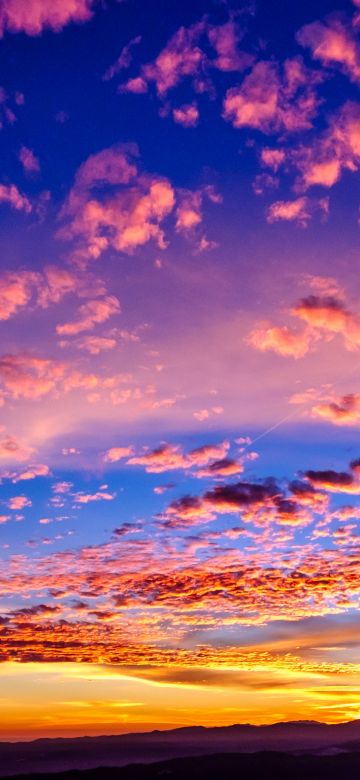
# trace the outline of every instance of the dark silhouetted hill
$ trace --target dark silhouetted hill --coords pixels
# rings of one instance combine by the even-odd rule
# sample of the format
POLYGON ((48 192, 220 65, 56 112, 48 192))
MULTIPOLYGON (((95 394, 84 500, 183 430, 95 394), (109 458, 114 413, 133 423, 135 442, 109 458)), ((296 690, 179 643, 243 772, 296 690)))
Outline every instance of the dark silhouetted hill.
POLYGON ((221 780, 291 780, 360 780, 360 753, 343 753, 332 756, 321 756, 310 754, 298 756, 286 753, 260 752, 245 754, 219 754, 178 759, 150 764, 139 764, 118 768, 101 767, 91 770, 74 770, 69 772, 53 775, 36 774, 19 776, 18 780, 221 780))
MULTIPOLYGON (((113 736, 87 737, 68 739, 40 739, 32 742, 0 743, 0 776, 43 773, 47 774, 76 770, 89 770, 99 767, 124 767, 135 764, 154 764, 160 761, 216 754, 248 754, 264 752, 297 754, 296 760, 310 760, 307 754, 338 762, 346 754, 354 754, 354 763, 360 755, 360 721, 332 725, 300 721, 263 726, 241 725, 214 728, 190 727, 171 730, 113 736)), ((141 774, 133 776, 146 780, 153 777, 153 769, 141 767, 136 770, 141 774)), ((120 774, 121 780, 128 780, 129 775, 120 774)), ((282 760, 293 761, 293 757, 289 755, 282 760)), ((243 755, 242 761, 252 760, 243 755)), ((222 761, 228 760, 222 755, 222 761)), ((275 760, 281 762, 281 756, 275 760)), ((360 771, 356 778, 360 780, 360 771)), ((82 780, 88 775, 81 775, 82 780)))

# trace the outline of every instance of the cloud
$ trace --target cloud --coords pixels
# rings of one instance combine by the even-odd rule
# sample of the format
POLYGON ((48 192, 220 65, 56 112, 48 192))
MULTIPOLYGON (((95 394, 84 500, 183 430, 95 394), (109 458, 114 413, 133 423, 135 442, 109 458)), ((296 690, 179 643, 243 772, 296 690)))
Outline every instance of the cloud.
POLYGON ((182 106, 173 109, 172 114, 175 123, 180 124, 184 127, 189 128, 196 127, 198 123, 199 119, 199 111, 197 106, 194 102, 190 104, 183 104, 182 106))
POLYGON ((139 76, 137 77, 131 78, 124 84, 119 87, 119 92, 127 92, 135 94, 145 94, 148 90, 148 86, 146 80, 139 76))
POLYGON ((114 64, 106 71, 103 77, 104 81, 111 80, 118 73, 122 70, 129 68, 132 62, 133 56, 132 51, 133 47, 140 44, 143 37, 139 35, 130 40, 129 43, 124 46, 118 58, 114 64))
POLYGON ((286 357, 293 357, 297 359, 304 357, 312 347, 316 341, 316 336, 310 327, 302 331, 291 329, 286 326, 277 327, 265 324, 264 325, 253 329, 247 337, 246 342, 251 346, 260 351, 273 351, 279 355, 286 357))
POLYGON ((23 495, 18 495, 20 496, 15 496, 9 499, 7 506, 12 510, 21 510, 32 505, 32 503, 30 499, 23 495))
POLYGON ((193 77, 201 73, 202 67, 205 61, 205 55, 198 44, 201 36, 205 29, 205 22, 199 22, 188 28, 182 27, 171 37, 166 46, 159 54, 154 62, 143 66, 141 70, 141 76, 145 83, 154 82, 159 96, 163 97, 185 77, 193 77))
POLYGON ((47 394, 56 387, 58 381, 63 378, 65 371, 65 366, 54 361, 25 354, 8 354, 0 357, 0 376, 6 391, 15 399, 21 398, 34 399, 40 398, 47 394))
MULTIPOLYGON (((129 375, 117 373, 109 375, 91 373, 87 373, 78 369, 74 361, 64 362, 27 353, 19 353, 15 354, 7 354, 0 356, 0 378, 3 388, 4 398, 36 400, 51 395, 57 398, 66 393, 74 391, 80 391, 84 394, 87 401, 101 400, 101 392, 107 393, 107 401, 111 402, 113 393, 118 392, 117 388, 130 381, 129 375)), ((128 393, 127 398, 137 395, 130 389, 125 389, 120 392, 128 393)))
POLYGON ((323 215, 327 215, 329 203, 328 198, 324 198, 317 201, 312 201, 308 198, 304 196, 291 201, 278 201, 272 204, 268 207, 266 216, 267 222, 272 223, 279 221, 294 221, 303 227, 306 227, 314 211, 319 209, 323 215))
POLYGON ((14 185, 8 185, 0 184, 0 203, 7 203, 14 209, 20 211, 25 211, 28 215, 32 210, 32 206, 29 200, 25 195, 21 194, 17 187, 14 185))
POLYGON ((180 190, 178 196, 179 205, 176 210, 176 231, 190 236, 196 228, 203 222, 203 203, 206 198, 214 204, 218 204, 222 202, 222 197, 211 184, 200 189, 192 191, 190 190, 180 190))
POLYGON ((25 146, 21 146, 18 156, 24 170, 28 174, 35 174, 40 172, 40 164, 38 159, 32 150, 25 146))
POLYGON ((186 467, 186 461, 180 447, 177 445, 169 445, 165 444, 151 451, 146 451, 142 454, 134 455, 126 462, 130 465, 143 465, 149 473, 161 473, 170 470, 182 469, 186 467))
POLYGON ((51 4, 46 0, 5 0, 0 7, 0 37, 7 31, 14 33, 24 32, 31 36, 39 35, 48 28, 55 32, 60 32, 69 22, 86 22, 91 18, 95 0, 51 0, 51 4))
POLYGON ((328 402, 319 403, 313 406, 311 410, 313 416, 333 423, 338 426, 347 425, 357 425, 360 421, 360 394, 348 394, 334 399, 328 402))
POLYGON ((360 345, 360 317, 349 310, 342 299, 331 296, 308 295, 291 308, 291 314, 305 322, 305 327, 302 331, 291 329, 286 326, 273 326, 267 323, 262 324, 252 330, 245 340, 251 346, 261 351, 272 350, 283 356, 291 356, 297 358, 303 357, 321 340, 329 341, 336 335, 340 335, 344 338, 345 348, 351 351, 356 350, 360 345))
POLYGON ((77 320, 56 326, 56 332, 61 336, 65 335, 68 336, 77 335, 83 331, 92 330, 96 324, 104 323, 112 316, 119 314, 121 310, 119 300, 114 296, 108 296, 102 299, 97 299, 88 301, 79 308, 77 320))
POLYGON ((299 174, 296 183, 297 190, 303 191, 314 185, 319 185, 329 188, 340 180, 343 170, 356 171, 359 165, 360 155, 359 129, 360 125, 360 106, 348 100, 330 119, 328 128, 309 146, 301 146, 289 155, 299 174))
POLYGON ((292 313, 296 316, 305 321, 308 325, 321 331, 326 334, 334 335, 339 334, 343 336, 346 348, 350 350, 356 349, 360 344, 360 317, 348 310, 343 302, 333 297, 324 297, 312 295, 303 299, 293 308, 292 313))
POLYGON ((264 147, 261 151, 260 155, 261 161, 265 166, 270 168, 274 171, 277 172, 280 167, 282 166, 286 159, 286 154, 283 149, 275 148, 264 147))
POLYGON ((6 271, 0 275, 0 320, 6 320, 18 313, 20 309, 30 306, 46 309, 49 305, 59 303, 65 295, 73 294, 83 298, 89 295, 102 295, 105 291, 103 284, 90 276, 80 275, 59 266, 48 265, 41 272, 28 270, 6 271))
POLYGON ((161 223, 172 212, 175 202, 175 192, 168 179, 139 173, 136 161, 138 155, 137 148, 133 145, 123 145, 106 149, 90 157, 78 170, 73 187, 61 212, 61 217, 68 222, 58 233, 58 237, 67 240, 78 240, 80 244, 74 255, 75 259, 84 261, 97 258, 105 251, 110 248, 130 254, 137 248, 152 240, 162 249, 166 246, 165 238, 161 223))
POLYGON ((102 490, 100 490, 95 493, 91 494, 87 493, 79 492, 72 494, 76 504, 86 504, 94 502, 103 501, 103 500, 108 501, 114 500, 116 494, 112 494, 102 490))
POLYGON ((33 449, 25 444, 20 442, 12 436, 5 434, 0 440, 0 459, 7 462, 15 460, 16 461, 24 461, 32 455, 33 449))
POLYGON ((103 458, 104 462, 110 463, 117 462, 122 459, 127 458, 133 454, 133 446, 127 446, 125 447, 113 447, 108 450, 105 454, 103 458))
POLYGON ((196 92, 213 91, 213 87, 208 75, 209 71, 216 69, 224 72, 241 71, 248 67, 253 61, 253 56, 238 49, 238 44, 244 35, 233 13, 226 23, 218 26, 209 24, 205 17, 189 27, 180 27, 168 41, 153 62, 147 63, 141 67, 139 75, 131 78, 119 88, 121 92, 145 93, 148 89, 149 85, 154 84, 158 96, 162 99, 185 79, 190 79, 196 92), (209 47, 215 51, 215 56, 210 56, 209 47))
POLYGON ((69 341, 65 340, 61 340, 59 343, 60 348, 74 347, 79 350, 87 352, 92 355, 97 355, 104 351, 107 351, 113 349, 117 346, 117 342, 116 338, 104 336, 86 336, 82 338, 69 341))
POLYGON ((9 475, 13 483, 16 483, 20 481, 26 481, 35 479, 37 477, 47 476, 51 473, 49 467, 45 464, 36 464, 28 466, 26 470, 13 474, 9 475))
POLYGON ((303 27, 297 34, 297 40, 301 45, 310 49, 313 58, 319 60, 326 66, 334 65, 338 65, 343 72, 350 77, 351 80, 357 83, 360 81, 360 49, 356 39, 352 30, 338 19, 332 19, 325 23, 317 21, 303 27))
POLYGON ((227 92, 224 100, 223 117, 237 128, 251 127, 267 134, 282 132, 296 132, 310 128, 317 111, 319 102, 316 96, 315 88, 319 78, 316 74, 305 67, 300 56, 284 61, 283 69, 281 74, 278 64, 268 61, 263 61, 255 64, 240 86, 230 88, 227 92))
POLYGON ((196 476, 203 477, 219 477, 237 475, 244 471, 244 465, 231 458, 222 458, 209 464, 208 467, 197 472, 196 476))
POLYGON ((196 469, 209 464, 213 461, 223 459, 226 455, 230 447, 230 443, 226 440, 216 445, 208 444, 194 449, 185 454, 179 445, 174 445, 164 444, 153 450, 146 450, 142 453, 131 456, 127 462, 130 465, 140 465, 145 466, 146 471, 150 473, 161 473, 171 470, 183 470, 196 469))
POLYGON ((355 479, 353 475, 346 472, 337 472, 333 470, 316 471, 312 470, 307 470, 304 475, 313 487, 328 491, 329 492, 339 493, 360 494, 360 483, 355 479))
POLYGON ((39 280, 39 274, 28 271, 19 271, 17 272, 5 272, 0 277, 0 320, 7 320, 21 308, 26 306, 32 298, 33 290, 37 285, 39 280))
POLYGON ((191 526, 200 523, 207 523, 214 519, 214 515, 210 508, 206 506, 200 498, 189 496, 185 496, 172 502, 167 508, 162 517, 167 527, 171 528, 191 526))
POLYGON ((241 71, 250 66, 254 58, 252 55, 239 51, 238 44, 243 37, 244 33, 240 26, 235 22, 234 18, 230 18, 225 24, 218 26, 210 26, 208 29, 208 38, 216 53, 216 59, 211 61, 211 65, 219 70, 224 72, 241 71))

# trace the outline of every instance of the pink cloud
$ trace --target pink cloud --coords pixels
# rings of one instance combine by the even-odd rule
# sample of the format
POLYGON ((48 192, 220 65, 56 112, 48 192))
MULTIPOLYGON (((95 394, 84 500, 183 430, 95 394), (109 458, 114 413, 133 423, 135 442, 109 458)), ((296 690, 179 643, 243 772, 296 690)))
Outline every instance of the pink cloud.
POLYGON ((39 278, 39 283, 37 293, 37 303, 40 307, 44 308, 53 303, 58 303, 65 295, 74 294, 81 298, 91 296, 104 295, 106 290, 102 282, 89 275, 75 273, 66 268, 53 265, 49 265, 44 268, 42 272, 43 276, 39 278))
POLYGON ((190 104, 185 104, 177 108, 173 109, 172 113, 175 123, 180 124, 184 127, 189 128, 196 127, 198 123, 199 119, 199 111, 197 106, 194 102, 190 104))
POLYGON ((145 81, 155 83, 158 94, 162 97, 171 89, 177 85, 184 77, 193 77, 200 72, 205 59, 205 53, 198 47, 199 40, 205 28, 205 22, 199 22, 188 28, 182 27, 175 33, 153 63, 143 66, 141 74, 145 81))
POLYGON ((118 342, 117 342, 116 338, 104 336, 86 336, 82 338, 69 341, 65 340, 61 340, 59 343, 60 348, 73 347, 79 350, 87 352, 92 355, 97 355, 104 351, 107 351, 115 348, 118 342))
POLYGON ((7 462, 14 461, 24 461, 33 453, 33 449, 25 444, 20 442, 12 436, 6 435, 2 438, 0 438, 0 459, 7 462))
MULTIPOLYGON (((226 72, 245 70, 253 61, 253 56, 239 50, 238 44, 243 36, 243 32, 232 16, 225 24, 217 26, 209 24, 206 18, 188 27, 180 27, 169 40, 153 62, 143 65, 138 76, 131 78, 124 84, 119 87, 121 92, 145 93, 149 84, 154 83, 158 96, 163 99, 171 89, 179 85, 182 80, 190 78, 196 92, 212 91, 213 87, 208 77, 208 72, 210 68, 226 72), (215 58, 210 56, 207 50, 209 44, 216 54, 215 58)), ((124 60, 128 61, 128 52, 126 51, 124 60)))
POLYGON ((65 371, 65 365, 53 361, 24 354, 16 355, 9 354, 3 355, 0 359, 0 376, 6 391, 15 399, 21 398, 36 399, 48 394, 52 390, 56 387, 58 380, 62 378, 65 371))
POLYGON ((135 94, 145 94, 148 90, 148 85, 146 80, 140 76, 131 78, 124 84, 119 87, 119 92, 127 92, 135 94))
POLYGON ((301 331, 297 331, 286 326, 277 327, 265 324, 264 326, 255 328, 249 335, 246 340, 249 345, 260 351, 273 351, 281 356, 288 357, 293 357, 296 359, 304 357, 309 351, 316 340, 316 336, 310 328, 301 331))
POLYGON ((230 446, 228 440, 216 445, 206 445, 184 453, 179 445, 171 445, 165 444, 152 451, 147 450, 142 453, 131 456, 127 462, 130 465, 143 465, 148 473, 160 473, 171 470, 184 470, 196 469, 209 464, 213 461, 225 458, 230 446))
POLYGON ((0 7, 0 36, 7 31, 15 33, 24 32, 32 36, 40 35, 44 29, 50 29, 59 33, 69 22, 86 22, 92 17, 92 9, 95 4, 95 0, 51 0, 51 3, 46 0, 6 0, 0 7))
POLYGON ((116 495, 100 490, 93 494, 87 494, 80 492, 73 494, 74 499, 75 503, 80 504, 86 504, 99 501, 110 501, 114 499, 116 495))
POLYGON ((18 495, 20 496, 15 496, 8 500, 8 507, 13 510, 21 510, 32 505, 32 503, 30 499, 23 495, 18 495))
MULTIPOLYGON (((176 230, 181 233, 190 234, 203 222, 203 207, 204 199, 208 198, 212 203, 217 204, 221 203, 223 197, 210 185, 201 189, 193 191, 189 190, 181 190, 179 193, 179 204, 176 210, 176 230)), ((206 241, 205 236, 201 241, 206 241)))
POLYGON ((111 79, 118 73, 122 70, 128 68, 131 64, 133 57, 132 51, 133 47, 141 43, 142 38, 141 36, 137 36, 130 40, 129 43, 124 46, 118 58, 114 64, 110 67, 108 69, 104 75, 103 79, 106 81, 111 79))
POLYGON ((127 458, 133 454, 133 446, 128 446, 126 447, 113 447, 108 450, 105 454, 103 458, 104 462, 112 463, 117 462, 122 459, 127 458))
POLYGON ((349 76, 352 81, 359 82, 360 78, 360 48, 352 31, 345 26, 339 19, 328 20, 326 24, 318 21, 305 26, 297 33, 297 39, 302 46, 309 48, 314 59, 320 60, 324 65, 339 65, 342 70, 349 76))
POLYGON ((0 320, 7 320, 21 308, 26 306, 31 300, 34 286, 38 284, 39 278, 39 274, 28 271, 18 271, 17 273, 5 272, 0 278, 0 320))
POLYGON ((238 24, 232 19, 222 25, 218 26, 211 26, 208 30, 208 37, 211 44, 215 50, 217 55, 216 59, 211 61, 212 66, 223 72, 240 71, 249 66, 253 61, 254 57, 246 53, 239 51, 238 44, 243 36, 243 32, 238 24))
POLYGON ((292 59, 285 60, 282 73, 274 62, 267 61, 259 62, 254 65, 250 73, 243 81, 239 87, 233 87, 228 90, 224 100, 223 117, 237 128, 246 127, 251 127, 265 133, 284 132, 296 132, 310 128, 317 112, 318 104, 315 88, 319 78, 305 67, 301 58, 297 57, 292 59))
POLYGON ((25 172, 31 174, 40 172, 40 164, 38 159, 35 155, 33 151, 27 147, 23 146, 20 149, 18 157, 22 165, 25 172))
POLYGON ((284 149, 274 148, 270 148, 266 147, 261 150, 261 160, 263 164, 267 167, 271 168, 273 171, 277 172, 286 159, 286 155, 284 149))
POLYGON ((88 301, 79 308, 77 320, 56 326, 56 332, 60 335, 76 335, 84 331, 93 329, 96 325, 104 322, 116 314, 121 312, 119 300, 114 296, 108 296, 102 299, 97 299, 88 301))
POLYGON ((315 210, 320 210, 323 215, 327 215, 329 203, 327 197, 316 201, 311 200, 305 196, 290 201, 278 201, 272 204, 268 207, 266 216, 267 222, 272 223, 279 221, 294 221, 303 227, 306 227, 315 210))
POLYGON ((13 483, 16 483, 20 481, 26 481, 35 479, 36 477, 47 476, 50 474, 50 468, 45 464, 36 464, 30 466, 25 470, 15 474, 10 475, 13 483))
POLYGON ((272 350, 281 355, 298 358, 302 357, 321 340, 329 341, 336 335, 342 335, 347 350, 356 350, 360 345, 360 316, 347 309, 343 301, 333 297, 310 295, 299 302, 291 310, 291 314, 299 318, 305 322, 306 326, 302 331, 297 331, 286 326, 273 326, 266 323, 255 328, 246 339, 247 343, 259 350, 263 351, 272 350))
POLYGON ((30 213, 32 210, 32 206, 29 200, 25 195, 21 194, 17 187, 14 185, 8 185, 0 184, 0 202, 4 203, 8 203, 13 209, 20 211, 25 211, 25 213, 30 213))
POLYGON ((68 240, 79 239, 80 245, 73 256, 78 259, 86 260, 99 257, 105 250, 111 247, 120 252, 132 253, 136 248, 152 240, 162 249, 166 246, 164 233, 160 223, 174 210, 175 196, 173 188, 168 179, 139 173, 135 161, 137 150, 134 144, 107 149, 89 158, 80 168, 76 175, 74 185, 62 211, 62 216, 71 221, 58 232, 58 237, 68 240), (93 195, 92 191, 96 186, 98 194, 99 188, 113 186, 113 194, 93 195))
POLYGON ((0 276, 0 320, 7 320, 21 309, 31 305, 46 308, 51 304, 57 304, 65 295, 74 294, 80 297, 91 295, 102 295, 105 291, 103 284, 90 276, 80 275, 58 266, 46 266, 41 272, 27 271, 20 270, 12 272, 6 271, 0 276))
POLYGON ((333 186, 341 177, 343 170, 354 171, 358 170, 360 158, 360 143, 359 139, 360 117, 360 107, 356 104, 348 101, 330 120, 328 129, 316 140, 312 146, 301 146, 291 154, 291 159, 300 173, 296 184, 298 191, 305 190, 314 185, 319 185, 329 188, 333 186))

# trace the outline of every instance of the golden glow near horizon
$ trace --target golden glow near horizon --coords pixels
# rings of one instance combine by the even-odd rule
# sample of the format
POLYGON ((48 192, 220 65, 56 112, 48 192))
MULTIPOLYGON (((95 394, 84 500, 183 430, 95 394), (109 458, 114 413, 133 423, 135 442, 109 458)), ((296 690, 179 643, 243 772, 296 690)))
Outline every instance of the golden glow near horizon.
POLYGON ((69 736, 146 731, 155 728, 173 728, 185 725, 227 725, 244 722, 263 724, 284 720, 311 719, 332 723, 358 718, 360 714, 360 670, 344 679, 337 673, 309 672, 295 673, 285 668, 280 672, 274 669, 256 668, 252 671, 247 683, 232 685, 233 669, 228 669, 222 681, 215 684, 158 682, 124 674, 113 668, 84 664, 27 664, 5 663, 0 666, 0 740, 34 739, 40 736, 69 736))

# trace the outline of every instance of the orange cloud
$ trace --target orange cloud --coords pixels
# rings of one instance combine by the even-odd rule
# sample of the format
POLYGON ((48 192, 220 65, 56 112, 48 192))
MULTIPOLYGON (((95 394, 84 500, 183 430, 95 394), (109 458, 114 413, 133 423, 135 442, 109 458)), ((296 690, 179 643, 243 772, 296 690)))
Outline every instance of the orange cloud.
POLYGON ((314 417, 318 417, 326 420, 338 425, 353 425, 360 422, 360 394, 349 394, 347 395, 341 396, 329 402, 320 403, 313 406, 311 411, 314 417))
POLYGON ((286 326, 278 327, 265 325, 262 327, 258 327, 251 331, 246 340, 249 345, 261 351, 273 351, 282 356, 298 359, 305 356, 316 341, 316 336, 310 327, 302 331, 297 331, 286 326))
MULTIPOLYGON (((283 356, 302 357, 321 339, 328 341, 336 335, 342 335, 347 350, 356 350, 360 345, 360 317, 350 311, 341 299, 331 296, 325 296, 311 295, 304 298, 291 309, 291 313, 305 322, 306 326, 302 331, 297 331, 286 326, 273 326, 267 323, 253 329, 247 337, 246 342, 251 346, 262 351, 272 350, 283 356)), ((316 414, 323 408, 325 417, 326 413, 325 406, 316 407, 316 414)), ((298 400, 294 395, 292 402, 297 404, 298 400)), ((306 399, 310 400, 315 396, 313 394, 306 399)), ((332 408, 335 416, 336 409, 332 408)), ((341 413, 339 409, 339 418, 341 413)))
POLYGON ((356 481, 353 475, 346 472, 337 472, 332 470, 318 471, 308 470, 310 471, 305 472, 305 477, 314 488, 318 488, 330 492, 356 494, 360 494, 360 482, 356 481))
POLYGON ((292 313, 303 320, 310 326, 326 333, 333 334, 341 334, 344 338, 346 347, 351 350, 357 348, 360 344, 360 317, 354 314, 347 309, 343 302, 335 298, 331 298, 316 296, 309 296, 302 300, 292 309, 292 313))

